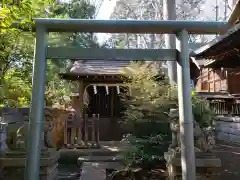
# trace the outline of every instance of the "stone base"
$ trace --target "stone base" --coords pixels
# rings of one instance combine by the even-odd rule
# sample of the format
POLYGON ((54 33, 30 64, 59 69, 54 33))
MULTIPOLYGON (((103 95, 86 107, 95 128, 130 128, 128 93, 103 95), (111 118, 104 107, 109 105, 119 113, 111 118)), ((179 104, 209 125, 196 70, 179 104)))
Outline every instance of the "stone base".
MULTIPOLYGON (((3 169, 3 179, 6 180, 16 180, 16 179, 20 180, 24 180, 25 165, 26 157, 24 152, 8 152, 5 158, 0 158, 0 161, 4 168, 3 169)), ((40 175, 40 180, 56 180, 57 176, 57 169, 59 156, 59 152, 53 151, 47 151, 41 153, 40 164, 40 172, 39 177, 40 175)))
MULTIPOLYGON (((216 174, 217 174, 221 165, 221 161, 219 158, 215 157, 213 153, 197 152, 195 154, 196 158, 196 162, 195 160, 196 166, 196 172, 197 180, 211 180, 211 177, 216 174)), ((181 160, 181 154, 179 153, 175 153, 174 151, 170 151, 166 153, 165 154, 165 158, 167 162, 167 167, 169 180, 180 180, 182 179, 181 160)))

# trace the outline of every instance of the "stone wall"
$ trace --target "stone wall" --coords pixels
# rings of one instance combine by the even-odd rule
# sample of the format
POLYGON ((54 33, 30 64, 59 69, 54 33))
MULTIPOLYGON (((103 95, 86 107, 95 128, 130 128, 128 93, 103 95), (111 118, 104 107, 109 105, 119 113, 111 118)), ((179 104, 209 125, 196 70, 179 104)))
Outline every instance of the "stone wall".
POLYGON ((222 116, 218 116, 216 122, 215 120, 216 138, 219 140, 228 141, 226 142, 240 143, 240 117, 222 116))
MULTIPOLYGON (((29 118, 29 114, 30 108, 0 108, 0 115, 4 120, 4 122, 8 123, 7 130, 7 136, 10 137, 15 135, 18 129, 22 126, 24 122, 28 123, 29 118)), ((51 138, 51 142, 57 146, 62 146, 64 143, 64 125, 66 118, 67 120, 68 111, 61 110, 59 109, 55 109, 50 107, 46 107, 45 110, 45 122, 48 121, 52 121, 55 125, 52 131, 53 133, 51 138)))
MULTIPOLYGON (((17 179, 22 180, 24 179, 24 175, 26 158, 26 146, 25 142, 27 134, 25 133, 26 131, 29 119, 29 108, 0 108, 0 116, 4 122, 8 124, 6 127, 6 131, 7 137, 6 141, 9 148, 0 154, 0 171, 0 179, 9 180, 13 180, 17 179)), ((40 167, 39 180, 56 180, 57 176, 57 169, 59 156, 59 152, 54 148, 49 148, 46 144, 50 145, 52 147, 56 147, 58 139, 57 138, 61 137, 63 142, 64 125, 64 121, 67 116, 68 112, 58 109, 54 109, 50 107, 44 107, 44 134, 45 134, 44 138, 45 146, 41 149, 40 162, 40 167), (58 121, 63 122, 62 127, 60 128, 58 121), (58 129, 62 129, 62 133, 58 130, 58 129), (67 114, 63 117, 62 114, 67 114)))
MULTIPOLYGON (((0 117, 4 117, 5 121, 11 125, 7 127, 8 134, 9 133, 13 133, 15 134, 18 129, 23 123, 24 122, 28 122, 29 116, 29 108, 0 108, 0 117)), ((125 131, 121 128, 120 124, 118 123, 120 120, 116 118, 102 118, 100 115, 100 126, 99 124, 100 141, 117 141, 121 140, 122 136, 123 135, 125 131)), ((45 108, 49 110, 47 114, 45 109, 45 117, 47 116, 49 119, 49 114, 52 114, 50 118, 51 119, 52 118, 54 122, 55 126, 53 130, 53 138, 52 140, 55 145, 59 148, 63 146, 64 144, 64 124, 68 117, 68 115, 69 111, 66 111, 58 109, 50 108, 45 108)))

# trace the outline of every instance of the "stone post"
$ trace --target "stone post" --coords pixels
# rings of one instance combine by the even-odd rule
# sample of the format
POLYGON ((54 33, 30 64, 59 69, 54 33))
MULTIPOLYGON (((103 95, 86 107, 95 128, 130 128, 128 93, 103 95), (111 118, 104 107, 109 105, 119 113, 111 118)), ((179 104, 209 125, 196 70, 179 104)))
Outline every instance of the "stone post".
POLYGON ((4 157, 8 149, 6 142, 6 135, 7 137, 6 133, 6 129, 7 123, 5 123, 1 120, 1 116, 0 119, 0 154, 1 158, 3 155, 4 157))

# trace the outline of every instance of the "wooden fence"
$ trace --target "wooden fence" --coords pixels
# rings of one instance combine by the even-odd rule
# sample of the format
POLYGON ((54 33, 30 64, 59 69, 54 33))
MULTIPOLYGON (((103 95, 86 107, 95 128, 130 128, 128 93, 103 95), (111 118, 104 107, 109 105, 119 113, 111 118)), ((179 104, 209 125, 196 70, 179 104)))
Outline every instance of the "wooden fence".
POLYGON ((239 116, 240 114, 240 103, 235 103, 237 102, 233 103, 225 102, 226 101, 218 102, 210 101, 210 109, 217 115, 226 115, 239 116))
POLYGON ((69 114, 69 116, 65 124, 64 133, 64 143, 66 147, 71 148, 75 148, 90 147, 88 146, 95 147, 99 147, 99 115, 95 115, 94 113, 90 119, 87 114, 85 116, 82 122, 79 118, 78 120, 74 114, 69 114))

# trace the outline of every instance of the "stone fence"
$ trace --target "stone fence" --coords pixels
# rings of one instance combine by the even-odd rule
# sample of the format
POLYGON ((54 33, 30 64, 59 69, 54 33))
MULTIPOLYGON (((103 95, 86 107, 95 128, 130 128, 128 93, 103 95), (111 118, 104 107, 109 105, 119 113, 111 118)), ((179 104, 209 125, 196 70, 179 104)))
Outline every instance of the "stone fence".
MULTIPOLYGON (((9 180, 13 180, 17 179, 22 180, 24 179, 25 166, 26 160, 26 139, 28 135, 26 132, 28 128, 29 114, 29 108, 0 108, 0 113, 1 123, 4 122, 4 126, 5 128, 3 132, 3 127, 1 127, 0 136, 0 145, 1 149, 0 158, 0 179, 9 180), (3 145, 5 143, 6 147, 3 152, 3 145)), ((59 151, 56 150, 56 148, 62 148, 64 141, 64 125, 68 116, 69 112, 64 110, 56 109, 49 107, 44 107, 44 120, 43 122, 44 126, 42 139, 44 142, 41 151, 40 160, 39 164, 40 168, 39 179, 42 180, 57 180, 57 172, 58 160, 60 156, 59 151)))
POLYGON ((225 141, 235 143, 240 143, 240 117, 224 116, 217 116, 215 123, 215 125, 216 139, 225 141))
MULTIPOLYGON (((49 140, 55 145, 59 147, 63 146, 64 142, 64 124, 68 117, 69 111, 53 108, 49 107, 45 107, 44 110, 45 123, 45 127, 48 126, 52 126, 52 127, 51 132, 52 130, 51 136, 49 140)), ((7 133, 8 139, 11 135, 12 134, 16 134, 17 130, 25 123, 28 123, 29 119, 29 116, 30 108, 10 108, 6 107, 4 108, 0 108, 0 116, 3 120, 5 122, 9 125, 7 126, 8 130, 8 135, 7 133)), ((51 127, 47 127, 50 129, 51 127)))

